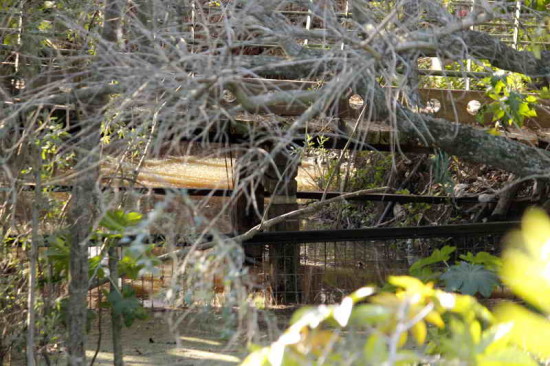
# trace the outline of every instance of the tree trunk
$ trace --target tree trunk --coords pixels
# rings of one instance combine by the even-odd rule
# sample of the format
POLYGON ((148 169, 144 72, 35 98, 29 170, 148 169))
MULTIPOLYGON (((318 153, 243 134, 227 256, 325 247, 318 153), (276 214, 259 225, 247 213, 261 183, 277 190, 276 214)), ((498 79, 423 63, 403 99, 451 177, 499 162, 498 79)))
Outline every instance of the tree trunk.
MULTIPOLYGON (((79 134, 82 138, 78 143, 77 157, 78 161, 74 169, 77 176, 74 183, 70 215, 71 229, 69 304, 68 320, 69 332, 68 349, 70 365, 86 365, 85 348, 87 313, 88 269, 88 240, 99 214, 99 191, 98 187, 100 159, 99 151, 100 143, 100 132, 103 110, 108 100, 106 93, 99 96, 92 96, 84 106, 78 122, 81 130, 79 134)), ((98 44, 97 57, 99 67, 103 64, 102 58, 108 58, 111 48, 116 47, 120 40, 122 10, 126 2, 125 0, 108 0, 105 5, 104 20, 102 35, 105 44, 98 44)), ((98 74, 97 78, 103 77, 98 74)))
MULTIPOLYGON (((75 170, 78 174, 73 187, 70 215, 71 225, 70 231, 71 237, 70 260, 69 302, 68 317, 69 337, 68 341, 69 365, 86 366, 85 349, 87 313, 88 269, 88 240, 93 228, 94 223, 98 216, 99 206, 99 193, 97 185, 99 178, 99 154, 98 147, 100 143, 100 124, 93 119, 86 122, 88 127, 86 132, 79 143, 78 160, 75 170)), ((83 126, 82 120, 78 122, 83 126)))

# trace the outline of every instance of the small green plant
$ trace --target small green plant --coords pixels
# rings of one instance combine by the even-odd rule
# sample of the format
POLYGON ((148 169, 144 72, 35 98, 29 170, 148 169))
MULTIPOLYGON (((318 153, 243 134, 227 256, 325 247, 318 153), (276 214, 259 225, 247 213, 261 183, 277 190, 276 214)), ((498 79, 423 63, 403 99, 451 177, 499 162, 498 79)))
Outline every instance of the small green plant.
MULTIPOLYGON (((141 222, 142 214, 134 212, 125 212, 121 210, 113 210, 106 212, 92 238, 97 244, 102 246, 101 252, 89 259, 89 279, 100 281, 108 277, 109 273, 104 262, 105 255, 109 246, 117 245, 126 238, 127 231, 141 222)), ((119 275, 134 280, 146 272, 153 272, 158 264, 158 261, 152 253, 154 244, 148 245, 137 243, 124 248, 122 257, 118 263, 118 269, 119 275)), ((105 298, 109 301, 103 306, 112 307, 117 315, 122 315, 125 325, 130 326, 135 319, 142 319, 146 316, 146 312, 141 306, 132 287, 124 286, 117 291, 109 293, 105 290, 105 298)), ((68 236, 64 234, 49 237, 49 248, 47 252, 48 261, 52 264, 53 272, 52 279, 57 281, 66 280, 68 275, 70 254, 68 236)))
POLYGON ((442 150, 437 149, 431 160, 432 160, 432 169, 434 177, 435 182, 441 185, 441 186, 447 194, 452 194, 454 186, 454 181, 452 176, 451 163, 453 158, 448 154, 442 150))
POLYGON ((126 327, 130 327, 136 319, 143 319, 147 318, 147 313, 136 296, 135 290, 130 286, 122 286, 119 291, 114 291, 108 294, 107 295, 108 304, 113 308, 115 314, 121 316, 126 327))
POLYGON ((449 261, 452 253, 456 252, 456 247, 450 246, 445 246, 440 249, 436 249, 429 257, 423 258, 415 262, 409 269, 409 273, 425 282, 433 281, 443 283, 448 291, 457 291, 464 294, 473 295, 479 293, 485 297, 489 297, 493 291, 500 283, 497 274, 501 267, 501 263, 500 259, 486 252, 480 252, 475 255, 469 252, 465 255, 458 256, 462 261, 453 265, 449 265, 449 261))
POLYGON ((448 267, 447 263, 450 259, 452 253, 456 251, 456 247, 449 246, 445 246, 440 249, 435 249, 430 256, 420 259, 413 263, 409 269, 409 274, 415 277, 420 279, 424 282, 434 281, 441 275, 441 271, 436 270, 433 266, 435 264, 439 264, 443 263, 448 267))
POLYGON ((454 292, 456 291, 461 293, 473 295, 479 293, 485 297, 489 297, 493 291, 494 288, 499 285, 499 281, 498 277, 495 273, 488 270, 482 266, 470 263, 462 262, 458 264, 454 265, 447 269, 448 270, 439 277, 445 284, 445 288, 449 291, 454 292))

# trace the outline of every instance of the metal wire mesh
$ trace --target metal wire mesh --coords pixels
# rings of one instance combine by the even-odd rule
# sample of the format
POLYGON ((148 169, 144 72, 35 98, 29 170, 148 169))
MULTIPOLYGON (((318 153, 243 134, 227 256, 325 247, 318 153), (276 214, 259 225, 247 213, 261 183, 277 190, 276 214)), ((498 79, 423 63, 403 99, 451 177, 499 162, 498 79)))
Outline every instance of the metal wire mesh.
POLYGON ((477 234, 449 237, 394 239, 390 238, 384 239, 357 241, 324 241, 305 243, 285 244, 289 245, 298 245, 300 249, 299 268, 297 273, 273 272, 272 263, 275 258, 270 258, 269 245, 265 250, 260 274, 263 290, 276 301, 283 299, 296 298, 298 303, 332 303, 340 301, 343 297, 359 287, 367 285, 382 285, 389 275, 407 274, 409 266, 420 258, 430 255, 434 249, 449 245, 457 247, 452 260, 459 260, 459 255, 483 250, 493 253, 498 252, 501 235, 483 235, 477 234))

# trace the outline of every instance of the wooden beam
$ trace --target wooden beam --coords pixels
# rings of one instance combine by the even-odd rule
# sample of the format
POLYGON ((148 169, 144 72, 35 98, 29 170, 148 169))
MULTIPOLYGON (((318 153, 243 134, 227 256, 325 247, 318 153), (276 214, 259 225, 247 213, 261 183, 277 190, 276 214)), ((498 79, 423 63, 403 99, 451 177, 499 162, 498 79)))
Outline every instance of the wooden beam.
POLYGON ((283 232, 264 232, 256 234, 254 237, 246 241, 247 244, 258 244, 264 245, 269 243, 274 245, 291 244, 338 242, 361 242, 373 240, 383 240, 424 238, 447 237, 455 237, 491 235, 503 235, 513 229, 519 228, 520 221, 511 221, 509 222, 481 223, 414 227, 398 227, 376 228, 354 229, 330 230, 318 230, 283 232))

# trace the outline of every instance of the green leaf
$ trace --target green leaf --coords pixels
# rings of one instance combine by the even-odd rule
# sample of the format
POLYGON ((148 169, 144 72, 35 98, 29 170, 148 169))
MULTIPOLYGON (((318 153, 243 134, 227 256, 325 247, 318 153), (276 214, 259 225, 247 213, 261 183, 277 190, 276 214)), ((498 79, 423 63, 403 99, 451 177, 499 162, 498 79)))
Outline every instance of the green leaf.
POLYGON ((53 265, 54 272, 58 275, 67 274, 69 270, 70 252, 69 246, 66 241, 65 237, 56 235, 48 237, 49 249, 45 252, 49 260, 53 265))
POLYGON ((422 273, 422 269, 427 266, 434 264, 448 261, 450 259, 450 255, 456 250, 456 247, 448 246, 444 246, 443 248, 434 250, 430 256, 419 260, 412 264, 408 272, 413 276, 421 278, 420 276, 422 273))
POLYGON ((142 219, 142 215, 140 213, 132 212, 126 213, 122 210, 111 210, 106 212, 99 224, 103 227, 116 232, 124 232, 128 227, 136 225, 142 219))
POLYGON ((390 318, 393 313, 391 309, 377 304, 363 304, 356 306, 353 310, 349 320, 350 324, 365 326, 372 325, 384 322, 390 318))
POLYGON ((450 267, 445 273, 441 275, 441 279, 445 282, 447 291, 458 291, 464 294, 472 295, 479 293, 486 297, 490 296, 495 286, 499 284, 498 278, 496 274, 488 270, 482 266, 464 262, 461 262, 460 264, 450 267))
POLYGON ((470 251, 465 255, 463 254, 459 256, 459 258, 469 263, 474 264, 485 266, 489 270, 494 271, 498 271, 502 266, 502 260, 498 257, 486 252, 479 252, 474 256, 470 251))
POLYGON ((125 276, 131 279, 136 279, 139 277, 141 269, 145 267, 137 263, 136 259, 129 256, 124 256, 118 263, 118 268, 120 276, 125 276))
POLYGON ((123 317, 123 320, 126 327, 130 327, 136 319, 145 319, 147 315, 146 311, 141 305, 135 294, 135 290, 130 286, 123 286, 120 292, 116 291, 110 292, 107 298, 113 309, 115 314, 123 317))
POLYGON ((501 109, 496 109, 493 115, 492 121, 496 121, 500 120, 505 116, 506 112, 504 108, 499 108, 501 109))
POLYGON ((525 4, 529 7, 533 8, 534 10, 543 11, 547 10, 547 7, 550 3, 550 1, 548 0, 526 0, 525 4))

